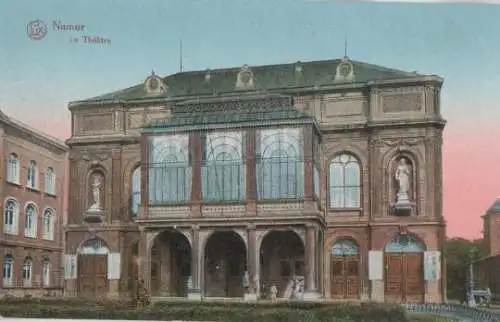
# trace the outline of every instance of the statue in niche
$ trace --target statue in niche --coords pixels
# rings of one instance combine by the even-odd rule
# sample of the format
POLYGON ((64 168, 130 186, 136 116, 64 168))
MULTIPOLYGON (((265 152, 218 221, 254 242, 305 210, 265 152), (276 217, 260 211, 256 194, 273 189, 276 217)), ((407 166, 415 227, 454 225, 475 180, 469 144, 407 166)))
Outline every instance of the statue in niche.
POLYGON ((395 172, 395 178, 398 183, 398 188, 396 198, 396 204, 406 204, 410 203, 409 193, 410 189, 410 185, 411 169, 407 162, 406 158, 401 158, 395 172))
POLYGON ((96 211, 100 211, 101 209, 101 195, 100 197, 101 183, 100 176, 98 175, 94 175, 93 178, 92 189, 93 203, 90 208, 89 210, 96 211))

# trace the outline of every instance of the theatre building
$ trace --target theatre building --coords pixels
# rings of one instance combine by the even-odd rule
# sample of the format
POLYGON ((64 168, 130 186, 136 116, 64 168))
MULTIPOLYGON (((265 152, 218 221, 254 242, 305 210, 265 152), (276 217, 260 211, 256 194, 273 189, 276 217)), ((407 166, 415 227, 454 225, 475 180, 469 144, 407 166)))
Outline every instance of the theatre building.
POLYGON ((440 112, 440 91, 443 80, 436 76, 405 72, 344 58, 332 60, 183 72, 164 77, 151 74, 139 84, 116 92, 68 104, 72 117, 72 136, 68 141, 70 148, 70 195, 68 224, 66 228, 65 294, 71 296, 128 296, 141 278, 152 295, 160 297, 215 298, 233 297, 254 300, 258 298, 343 299, 397 302, 441 302, 444 296, 443 264, 441 260, 445 228, 442 212, 442 133, 445 123, 440 112))

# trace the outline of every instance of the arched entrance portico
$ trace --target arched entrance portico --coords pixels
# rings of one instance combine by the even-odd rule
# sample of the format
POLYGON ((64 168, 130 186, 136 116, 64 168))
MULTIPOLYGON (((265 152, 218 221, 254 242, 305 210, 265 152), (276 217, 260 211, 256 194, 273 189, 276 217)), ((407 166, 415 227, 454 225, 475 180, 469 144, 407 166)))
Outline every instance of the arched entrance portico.
POLYGON ((246 245, 240 235, 233 231, 219 231, 213 233, 208 239, 205 246, 204 257, 205 268, 204 273, 204 295, 207 297, 243 297, 245 292, 243 284, 243 277, 247 266, 246 261, 247 254, 246 245))
POLYGON ((360 266, 359 247, 357 243, 351 239, 347 238, 343 238, 336 241, 332 248, 330 269, 331 287, 331 296, 334 298, 345 298, 354 299, 358 297, 359 291, 359 278, 360 266))
POLYGON ((290 230, 285 231, 270 231, 263 239, 260 248, 260 260, 262 288, 262 293, 269 296, 271 287, 275 285, 278 291, 277 296, 280 297, 290 298, 292 294, 293 281, 294 277, 304 278, 305 274, 305 258, 304 260, 305 250, 304 243, 298 234, 290 230))
POLYGON ((184 234, 177 231, 163 231, 155 239, 151 251, 151 294, 155 296, 183 297, 187 295, 187 287, 188 279, 191 273, 191 246, 189 241, 184 234))
POLYGON ((423 257, 425 249, 425 244, 414 236, 408 235, 399 235, 385 245, 385 299, 389 302, 423 302, 425 292, 423 274, 423 257))
POLYGON ((107 273, 108 269, 108 259, 109 249, 103 240, 96 237, 85 241, 78 250, 78 263, 77 268, 78 272, 77 287, 78 297, 90 297, 94 298, 106 296, 109 290, 109 286, 107 273))

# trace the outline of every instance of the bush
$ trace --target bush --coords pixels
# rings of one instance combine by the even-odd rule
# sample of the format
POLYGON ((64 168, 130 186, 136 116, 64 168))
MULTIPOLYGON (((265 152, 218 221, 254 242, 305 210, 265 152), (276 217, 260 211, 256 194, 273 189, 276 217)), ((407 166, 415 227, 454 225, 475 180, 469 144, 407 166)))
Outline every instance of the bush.
POLYGON ((140 305, 136 307, 136 302, 102 300, 102 301, 78 299, 48 299, 4 298, 0 301, 0 315, 6 317, 39 318, 88 319, 151 320, 195 320, 253 322, 307 322, 311 321, 338 322, 402 322, 409 321, 401 307, 370 303, 354 304, 337 304, 294 302, 272 303, 261 303, 207 302, 195 303, 186 301, 168 302, 160 302, 148 307, 140 305))

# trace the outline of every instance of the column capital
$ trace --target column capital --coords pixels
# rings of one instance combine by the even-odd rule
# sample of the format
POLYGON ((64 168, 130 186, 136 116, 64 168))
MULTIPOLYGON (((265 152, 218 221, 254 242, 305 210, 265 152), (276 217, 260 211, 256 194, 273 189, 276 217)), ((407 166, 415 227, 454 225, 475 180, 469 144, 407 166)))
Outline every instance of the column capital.
POLYGON ((308 224, 305 224, 305 226, 307 230, 316 229, 318 228, 317 224, 310 223, 306 223, 308 224))
POLYGON ((252 223, 247 223, 246 226, 247 230, 256 230, 256 225, 252 223))

